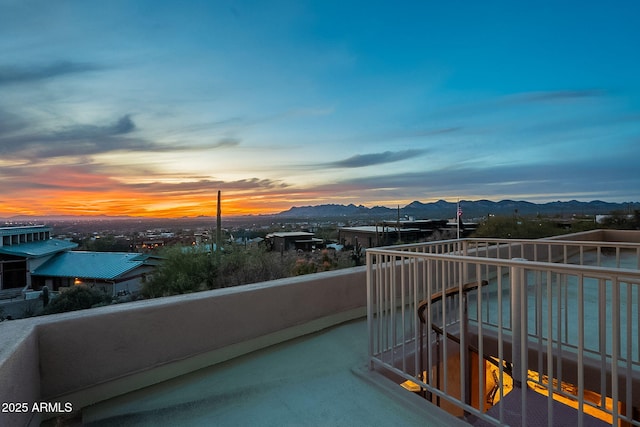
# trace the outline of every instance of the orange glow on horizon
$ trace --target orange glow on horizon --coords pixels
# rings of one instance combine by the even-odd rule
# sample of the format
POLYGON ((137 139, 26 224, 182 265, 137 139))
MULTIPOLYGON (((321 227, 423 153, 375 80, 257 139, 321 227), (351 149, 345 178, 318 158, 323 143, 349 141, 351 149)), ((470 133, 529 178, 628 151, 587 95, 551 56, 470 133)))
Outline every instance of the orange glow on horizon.
POLYGON ((217 190, 222 191, 222 211, 224 215, 243 215, 274 214, 288 209, 295 204, 319 199, 319 195, 309 191, 293 190, 286 186, 271 186, 256 182, 228 183, 202 180, 198 181, 176 180, 127 183, 85 166, 64 166, 53 165, 43 168, 26 178, 11 180, 3 184, 3 196, 0 200, 0 218, 20 215, 39 216, 69 215, 80 216, 94 216, 98 215, 167 218, 215 216, 217 209, 217 190))
MULTIPOLYGON (((170 218, 208 216, 215 216, 217 208, 217 190, 190 192, 168 192, 155 194, 132 190, 122 185, 115 188, 106 188, 102 191, 89 191, 71 188, 52 191, 39 189, 9 195, 0 200, 0 217, 8 217, 21 215, 36 216, 56 216, 60 215, 87 216, 124 216, 158 218, 170 218)), ((240 216, 247 215, 266 215, 275 214, 288 210, 293 206, 306 206, 330 203, 361 204, 365 202, 349 198, 327 201, 322 192, 304 191, 295 192, 279 191, 271 189, 257 191, 253 193, 246 190, 222 190, 222 215, 240 216)), ((385 204, 373 203, 379 206, 385 204)))
MULTIPOLYGON (((76 177, 79 184, 56 183, 62 188, 53 190, 41 188, 7 194, 0 201, 0 217, 8 217, 20 215, 41 216, 71 215, 76 216, 120 216, 168 218, 207 216, 215 216, 217 208, 217 189, 193 191, 169 191, 150 193, 123 185, 110 180, 102 182, 95 180, 86 180, 82 177, 76 177), (103 187, 102 191, 97 191, 94 187, 103 187)), ((274 214, 287 210, 294 205, 308 204, 311 194, 292 194, 272 189, 258 189, 254 192, 245 190, 222 189, 222 211, 224 215, 240 216, 245 215, 274 214)))
MULTIPOLYGON (((181 182, 177 183, 156 182, 149 184, 127 184, 105 175, 78 168, 52 166, 30 174, 27 184, 15 185, 8 181, 3 196, 0 200, 0 216, 14 216, 19 215, 42 216, 67 215, 82 216, 94 216, 99 215, 168 218, 179 217, 216 216, 217 205, 217 188, 206 182, 181 182)), ((222 210, 225 215, 271 214, 289 209, 292 205, 291 196, 280 188, 258 187, 222 189, 222 210)))
MULTIPOLYGON (((179 217, 216 216, 217 206, 216 193, 194 195, 190 197, 164 197, 160 200, 156 196, 131 193, 111 192, 91 193, 72 191, 62 191, 62 192, 43 194, 39 192, 33 192, 27 197, 14 198, 8 202, 4 200, 0 201, 0 212, 4 215, 10 216, 19 215, 42 216, 66 215, 83 216, 93 216, 100 215, 166 218, 179 217)), ((222 210, 224 215, 244 215, 273 214, 289 209, 292 204, 283 198, 276 201, 267 199, 254 201, 249 198, 234 198, 237 200, 226 200, 227 197, 232 198, 235 194, 222 192, 222 210)))
MULTIPOLYGON (((327 203, 356 204, 366 203, 362 198, 362 191, 356 188, 342 188, 338 190, 332 187, 312 189, 297 188, 287 185, 272 185, 256 181, 223 182, 214 180, 199 180, 179 179, 174 176, 162 179, 127 182, 85 165, 81 166, 69 166, 52 165, 33 170, 19 180, 3 182, 3 196, 0 200, 0 217, 9 217, 22 215, 35 216, 122 216, 160 218, 215 216, 217 209, 217 190, 222 192, 222 215, 236 216, 276 214, 296 206, 318 205, 327 203)), ((374 205, 383 205, 380 201, 374 205)))

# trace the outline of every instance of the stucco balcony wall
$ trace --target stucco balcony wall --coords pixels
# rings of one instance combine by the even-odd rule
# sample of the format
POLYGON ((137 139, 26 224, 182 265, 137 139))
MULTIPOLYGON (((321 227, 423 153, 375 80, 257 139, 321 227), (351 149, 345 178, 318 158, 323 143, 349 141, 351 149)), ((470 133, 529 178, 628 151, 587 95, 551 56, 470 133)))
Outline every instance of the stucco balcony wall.
POLYGON ((3 406, 0 412, 0 426, 15 426, 24 425, 31 419, 31 411, 33 402, 40 401, 39 355, 36 331, 32 322, 21 322, 15 321, 15 325, 4 322, 0 325, 0 402, 3 406))
MULTIPOLYGON (((38 401, 71 402, 76 409, 171 378, 346 321, 364 316, 366 312, 366 279, 365 266, 216 290, 110 306, 62 314, 4 322, 0 326, 0 342, 11 342, 12 346, 0 349, 0 401, 38 401)), ((0 413, 0 425, 22 425, 38 423, 38 416, 0 413)))

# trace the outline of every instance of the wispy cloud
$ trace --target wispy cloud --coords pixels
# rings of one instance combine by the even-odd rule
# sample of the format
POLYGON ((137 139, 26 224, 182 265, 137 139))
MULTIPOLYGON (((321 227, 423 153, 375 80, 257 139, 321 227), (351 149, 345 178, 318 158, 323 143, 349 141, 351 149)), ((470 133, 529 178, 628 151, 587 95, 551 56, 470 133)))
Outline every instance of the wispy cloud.
POLYGON ((222 138, 220 139, 211 146, 211 148, 230 148, 240 146, 241 140, 237 138, 226 137, 228 138, 222 138))
POLYGON ((17 131, 27 127, 27 122, 15 114, 0 109, 0 138, 2 138, 2 135, 6 135, 17 131))
POLYGON ((189 194, 205 192, 211 194, 218 190, 233 190, 235 191, 284 188, 288 186, 282 182, 267 179, 253 178, 231 181, 227 181, 208 179, 203 179, 195 181, 162 182, 158 181, 144 183, 126 184, 126 187, 132 190, 148 192, 151 194, 159 194, 178 193, 189 194))
POLYGON ((449 134, 454 134, 461 131, 463 129, 458 126, 451 126, 453 127, 433 128, 426 128, 393 130, 384 132, 378 132, 369 134, 359 135, 355 139, 359 141, 391 141, 405 139, 416 139, 420 140, 443 136, 449 134))
POLYGON ((46 64, 27 66, 20 66, 0 65, 0 86, 19 83, 26 83, 38 81, 57 77, 67 75, 99 70, 103 68, 95 64, 69 61, 59 61, 46 64))
POLYGON ((484 97, 480 99, 456 104, 437 109, 428 114, 428 118, 453 125, 443 129, 456 130, 461 122, 468 126, 469 122, 479 118, 483 120, 496 115, 513 114, 515 109, 521 112, 525 111, 529 108, 536 107, 542 108, 555 106, 560 107, 567 103, 578 105, 592 105, 596 103, 604 103, 611 102, 612 96, 610 91, 595 88, 587 89, 544 91, 516 92, 500 96, 484 97))
POLYGON ((113 123, 101 126, 91 125, 80 125, 52 134, 51 138, 54 139, 79 140, 93 138, 101 139, 100 138, 127 134, 132 132, 135 130, 136 126, 129 114, 126 114, 113 123))
POLYGON ((570 101, 592 98, 599 98, 607 95, 606 91, 599 89, 584 89, 580 90, 566 90, 550 91, 530 92, 520 93, 508 96, 504 98, 506 102, 511 103, 545 102, 570 101))
POLYGON ((68 156, 83 156, 116 151, 140 151, 159 148, 157 145, 140 138, 135 138, 128 136, 137 128, 130 115, 124 115, 113 123, 104 125, 81 125, 69 126, 60 130, 48 132, 41 130, 37 131, 17 133, 9 131, 5 132, 0 128, 0 154, 7 156, 13 156, 19 158, 35 159, 68 156))
POLYGON ((582 194, 594 198, 610 198, 614 193, 639 196, 640 176, 635 172, 637 167, 632 159, 625 159, 625 155, 613 156, 609 158, 596 159, 588 163, 569 160, 553 164, 507 165, 496 165, 489 167, 455 167, 417 172, 411 172, 355 178, 336 183, 336 187, 351 188, 354 192, 373 189, 392 189, 398 196, 405 195, 409 197, 422 194, 426 196, 459 194, 469 197, 501 197, 521 194, 539 198, 563 198, 571 194, 582 194))
POLYGON ((338 161, 325 164, 324 167, 343 168, 358 168, 376 165, 392 163, 416 157, 425 154, 427 150, 410 149, 412 150, 406 150, 394 152, 390 151, 386 151, 381 153, 375 153, 360 155, 356 155, 343 160, 338 161))

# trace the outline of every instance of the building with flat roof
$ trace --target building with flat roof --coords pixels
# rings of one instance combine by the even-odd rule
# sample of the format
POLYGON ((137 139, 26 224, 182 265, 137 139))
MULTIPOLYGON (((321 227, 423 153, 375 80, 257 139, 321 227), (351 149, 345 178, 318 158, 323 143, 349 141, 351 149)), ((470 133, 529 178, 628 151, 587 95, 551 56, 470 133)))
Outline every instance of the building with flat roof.
POLYGON ((382 225, 378 226, 369 226, 341 227, 338 231, 338 240, 341 245, 365 248, 393 245, 402 242, 415 242, 422 236, 430 235, 431 233, 426 234, 421 232, 421 230, 416 228, 400 228, 393 226, 382 225))
POLYGON ((267 246, 272 250, 283 252, 281 251, 295 250, 310 251, 319 247, 323 242, 323 240, 315 237, 314 233, 311 232, 296 231, 292 232, 276 232, 268 234, 265 238, 267 246))
POLYGON ((50 260, 57 255, 76 248, 78 244, 68 241, 51 238, 51 228, 43 225, 36 226, 6 227, 0 227, 0 293, 9 294, 32 288, 32 272, 50 260))
MULTIPOLYGON (((402 243, 412 243, 423 242, 432 239, 434 235, 444 236, 448 233, 455 237, 458 224, 447 220, 427 220, 401 219, 396 221, 381 221, 375 225, 357 226, 344 226, 338 228, 338 242, 343 245, 366 248, 394 245, 402 243)), ((469 236, 476 228, 477 224, 469 222, 461 224, 460 237, 469 236)))

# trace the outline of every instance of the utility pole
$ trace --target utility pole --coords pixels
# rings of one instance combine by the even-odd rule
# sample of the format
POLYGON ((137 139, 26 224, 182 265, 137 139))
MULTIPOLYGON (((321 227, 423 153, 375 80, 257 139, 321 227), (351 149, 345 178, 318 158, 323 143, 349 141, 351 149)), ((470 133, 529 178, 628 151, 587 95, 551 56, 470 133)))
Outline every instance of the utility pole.
POLYGON ((213 240, 213 236, 211 236, 211 255, 209 259, 209 277, 207 280, 207 284, 209 288, 219 287, 219 276, 218 276, 220 261, 220 253, 221 227, 221 192, 218 190, 217 199, 217 218, 215 243, 213 240))
POLYGON ((221 240, 221 192, 222 191, 218 190, 217 197, 217 215, 216 242, 216 246, 215 250, 216 254, 216 262, 220 261, 219 260, 219 255, 221 240))
POLYGON ((460 226, 462 211, 460 207, 460 203, 458 198, 457 205, 456 213, 457 233, 457 238, 459 241, 460 237, 460 226))
POLYGON ((396 226, 397 230, 397 239, 399 244, 402 243, 401 235, 400 230, 400 205, 397 205, 397 222, 396 226))

